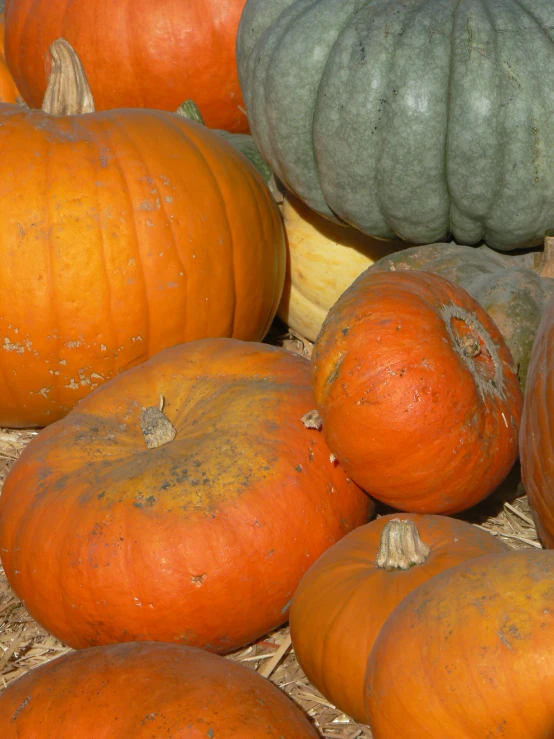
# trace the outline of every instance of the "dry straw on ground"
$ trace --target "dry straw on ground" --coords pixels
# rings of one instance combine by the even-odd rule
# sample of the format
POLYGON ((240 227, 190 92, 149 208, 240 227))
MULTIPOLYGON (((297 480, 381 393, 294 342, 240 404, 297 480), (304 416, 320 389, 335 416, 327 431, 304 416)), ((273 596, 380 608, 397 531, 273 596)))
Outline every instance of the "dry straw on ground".
MULTIPOLYGON (((368 728, 351 720, 332 705, 307 681, 297 662, 291 645, 288 627, 285 626, 265 637, 255 644, 231 654, 228 658, 241 663, 269 679, 290 696, 312 719, 321 736, 330 739, 372 739, 368 728)), ((29 615, 10 589, 2 570, 0 570, 0 690, 31 669, 71 650, 44 631, 29 615)), ((527 502, 517 478, 515 473, 497 494, 476 508, 460 517, 500 538, 513 549, 540 547, 527 502)), ((0 429, 0 488, 10 467, 36 432, 0 429)), ((312 346, 300 337, 276 324, 272 327, 268 341, 309 357, 312 346)))

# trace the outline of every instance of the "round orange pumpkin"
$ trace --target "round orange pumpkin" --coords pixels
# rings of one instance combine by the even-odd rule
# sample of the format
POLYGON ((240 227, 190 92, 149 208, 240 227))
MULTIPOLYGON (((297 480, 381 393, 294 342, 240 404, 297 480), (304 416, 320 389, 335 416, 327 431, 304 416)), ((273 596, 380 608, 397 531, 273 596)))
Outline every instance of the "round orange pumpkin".
POLYGON ((364 678, 367 661, 376 637, 389 615, 408 593, 437 574, 461 562, 490 553, 506 551, 505 545, 490 535, 465 522, 442 516, 414 514, 404 514, 401 519, 392 514, 380 518, 352 532, 325 552, 310 568, 301 581, 293 600, 290 615, 290 628, 293 645, 299 663, 311 683, 336 706, 359 722, 366 723, 364 700, 364 678))
POLYGON ((98 739, 157 739, 163 737, 178 739, 220 738, 233 739, 317 739, 317 733, 291 700, 273 684, 239 664, 194 648, 158 643, 124 643, 70 653, 30 671, 0 693, 0 734, 3 739, 73 739, 91 737, 98 739))
POLYGON ((194 99, 202 111, 208 126, 236 132, 248 131, 248 125, 238 79, 235 57, 235 43, 238 24, 246 0, 97 0, 88 0, 84 3, 71 0, 10 0, 6 10, 6 59, 23 97, 31 107, 40 108, 47 85, 48 48, 61 35, 74 47, 84 64, 98 110, 133 107, 173 111, 187 98, 194 99))
POLYGON ((17 88, 5 61, 4 52, 4 22, 2 18, 0 18, 0 103, 16 103, 19 94, 17 88))
POLYGON ((366 708, 374 739, 478 739, 497 737, 504 739, 543 739, 551 736, 554 724, 553 690, 554 630, 554 551, 512 551, 502 554, 492 554, 461 564, 438 575, 409 594, 392 613, 381 630, 370 656, 365 680, 366 708))
POLYGON ((228 339, 208 339, 168 349, 93 392, 63 419, 42 431, 28 446, 7 477, 0 500, 0 554, 10 584, 35 619, 62 641, 76 648, 134 639, 177 642, 224 653, 252 641, 287 621, 290 601, 303 574, 322 552, 355 527, 367 522, 373 508, 372 500, 347 478, 341 468, 332 461, 322 433, 305 428, 300 417, 312 407, 309 361, 277 347, 228 339), (155 410, 161 396, 164 400, 164 413, 155 410), (167 433, 161 445, 157 433, 167 433))
POLYGON ((530 358, 520 436, 520 450, 522 479, 530 501, 538 534, 544 546, 554 549, 554 459, 552 453, 552 443, 554 431, 554 389, 551 378, 554 371, 553 355, 554 335, 554 297, 548 303, 539 325, 531 353, 530 358))
POLYGON ((149 110, 119 110, 95 113, 85 77, 71 48, 61 40, 52 48, 56 58, 43 112, 0 104, 3 174, 0 180, 0 256, 0 425, 16 427, 47 424, 61 417, 94 387, 170 345, 206 337, 226 336, 246 340, 261 340, 275 315, 284 283, 286 247, 279 211, 261 177, 233 147, 207 129, 174 114, 149 110))
POLYGON ((522 397, 512 357, 497 327, 485 311, 466 291, 438 275, 421 272, 397 272, 377 273, 369 271, 361 275, 330 310, 314 347, 312 373, 315 398, 327 443, 350 477, 374 497, 398 509, 419 512, 449 514, 465 509, 485 498, 507 476, 517 456, 522 397))

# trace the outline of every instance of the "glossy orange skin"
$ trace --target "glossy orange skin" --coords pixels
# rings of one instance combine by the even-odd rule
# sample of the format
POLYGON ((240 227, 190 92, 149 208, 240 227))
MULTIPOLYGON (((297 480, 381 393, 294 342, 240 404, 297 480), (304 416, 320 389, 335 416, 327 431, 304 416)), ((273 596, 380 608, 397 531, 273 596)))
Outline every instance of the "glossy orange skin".
POLYGON ((520 434, 520 452, 522 479, 531 504, 539 538, 545 547, 554 549, 554 459, 552 453, 552 442, 554 431, 554 389, 552 384, 554 341, 554 299, 551 299, 546 308, 537 331, 530 358, 523 413, 520 434))
POLYGON ((305 428, 300 418, 313 407, 308 360, 281 349, 251 342, 220 339, 194 342, 169 349, 90 394, 66 418, 42 431, 13 466, 0 497, 0 552, 8 580, 35 619, 62 641, 76 648, 134 639, 176 642, 224 653, 250 642, 287 621, 290 602, 301 576, 325 549, 370 517, 374 505, 331 458, 321 432, 305 428), (177 430, 177 439, 156 449, 147 450, 139 427, 141 406, 158 405, 160 394, 165 398, 165 413, 177 430))
POLYGON ((17 88, 5 61, 4 54, 4 22, 2 18, 0 18, 0 103, 15 103, 19 94, 17 88))
POLYGON ((305 674, 313 685, 338 708, 361 723, 367 723, 364 701, 364 677, 368 658, 375 640, 387 618, 407 594, 435 575, 466 560, 492 553, 505 551, 506 547, 498 539, 462 521, 442 516, 414 514, 390 514, 358 528, 325 552, 312 566, 303 578, 294 597, 290 615, 290 630, 296 656, 305 674), (426 561, 407 570, 388 571, 375 565, 381 534, 388 521, 399 518, 413 521, 418 529, 421 539, 431 550, 426 561))
POLYGON ((195 100, 208 126, 236 132, 248 132, 248 125, 236 70, 235 45, 238 24, 246 0, 89 0, 77 3, 72 0, 10 0, 6 8, 6 60, 24 99, 32 107, 38 108, 42 105, 50 62, 48 50, 51 43, 62 35, 80 56, 90 85, 97 110, 132 107, 174 111, 187 99, 195 100))
POLYGON ((3 739, 73 739, 89 737, 96 739, 200 739, 208 737, 233 739, 317 739, 317 733, 293 702, 273 684, 239 664, 191 647, 154 643, 126 643, 105 647, 98 647, 68 654, 32 670, 0 693, 0 734, 3 739))
POLYGON ((408 595, 390 616, 380 633, 368 662, 366 678, 366 706, 374 739, 401 737, 408 739, 497 739, 544 739, 554 732, 553 673, 554 643, 554 552, 526 550, 490 555, 457 566, 435 577, 408 595))
MULTIPOLYGON (((522 397, 511 355, 493 321, 466 291, 438 275, 422 272, 367 273, 361 275, 331 309, 316 342, 312 362, 313 388, 327 443, 350 477, 372 496, 396 508, 414 512, 449 514, 468 508, 486 497, 508 474, 517 456, 522 397), (491 371, 490 352, 481 341, 481 354, 474 359, 464 358, 445 318, 445 311, 462 312, 481 325, 479 329, 498 357, 498 372, 491 371)), ((459 332, 464 334, 468 323, 461 322, 459 332)))
POLYGON ((60 418, 93 388, 169 346, 204 337, 226 336, 246 340, 261 340, 275 315, 284 283, 286 252, 284 232, 277 206, 258 173, 234 148, 203 126, 164 111, 122 110, 56 118, 39 111, 0 104, 3 176, 0 180, 0 257, 0 426, 42 426, 60 418))

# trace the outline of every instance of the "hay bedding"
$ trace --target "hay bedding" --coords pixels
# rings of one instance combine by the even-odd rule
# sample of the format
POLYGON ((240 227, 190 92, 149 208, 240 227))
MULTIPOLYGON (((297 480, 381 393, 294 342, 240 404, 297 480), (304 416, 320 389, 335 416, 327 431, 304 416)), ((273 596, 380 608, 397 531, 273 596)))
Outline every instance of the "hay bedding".
MULTIPOLYGON (((239 662, 270 680, 291 697, 312 719, 321 736, 327 739, 372 739, 368 728, 351 720, 332 705, 307 681, 297 662, 291 644, 289 630, 286 626, 269 634, 255 644, 229 655, 229 659, 239 662)), ((44 631, 29 615, 10 589, 3 571, 0 567, 0 691, 28 671, 71 650, 44 631)), ((540 547, 526 497, 516 477, 506 483, 495 496, 469 512, 458 516, 501 538, 509 546, 516 549, 540 547)), ((0 488, 11 466, 30 440, 36 435, 37 431, 0 429, 0 488)), ((311 353, 311 345, 300 337, 275 322, 266 341, 308 357, 311 353)), ((382 508, 377 515, 389 512, 382 508)))

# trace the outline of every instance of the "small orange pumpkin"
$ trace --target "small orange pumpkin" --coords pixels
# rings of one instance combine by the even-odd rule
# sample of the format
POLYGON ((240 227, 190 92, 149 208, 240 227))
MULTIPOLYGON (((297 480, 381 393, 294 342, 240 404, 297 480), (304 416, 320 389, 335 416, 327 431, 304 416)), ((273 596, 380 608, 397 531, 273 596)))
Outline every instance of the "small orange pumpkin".
POLYGON ((458 565, 436 576, 413 591, 397 606, 382 628, 369 658, 365 682, 366 710, 374 739, 482 739, 496 737, 504 739, 542 739, 553 736, 554 716, 552 694, 554 687, 554 607, 554 552, 526 550, 487 555, 458 565))
POLYGON ((487 554, 506 550, 505 545, 490 535, 465 522, 442 516, 414 514, 404 514, 401 521, 392 513, 356 529, 326 551, 310 568, 301 581, 294 597, 290 615, 291 637, 298 661, 309 680, 336 706, 359 722, 366 723, 364 699, 364 679, 366 664, 374 642, 387 618, 408 593, 437 574, 464 561, 487 554))
POLYGON ((11 74, 5 61, 4 52, 4 21, 0 17, 0 103, 14 103, 18 100, 19 93, 11 74))
POLYGON ((369 270, 359 277, 330 310, 314 347, 312 373, 315 398, 327 443, 348 474, 372 496, 396 508, 416 512, 450 514, 470 507, 491 493, 508 474, 517 456, 522 397, 512 357, 499 331, 484 309, 462 288, 435 274, 408 271, 376 272, 369 270))
POLYGON ((285 238, 278 208, 258 173, 233 147, 205 128, 173 114, 160 111, 127 109, 96 113, 83 69, 71 47, 61 40, 51 47, 55 62, 42 111, 0 104, 3 175, 0 179, 0 257, 0 426, 42 426, 59 418, 95 387, 166 347, 198 338, 224 336, 247 340, 262 340, 276 312, 284 283, 286 252, 285 238))
POLYGON ((118 739, 156 739, 163 736, 184 739, 214 738, 239 739, 317 739, 317 734, 299 708, 276 686, 239 664, 194 648, 158 643, 124 643, 105 647, 96 647, 68 654, 32 670, 14 682, 0 694, 0 734, 3 739, 84 739, 88 737, 118 739))
POLYGON ((252 641, 287 621, 290 602, 302 575, 324 550, 371 517, 373 503, 332 460, 322 434, 305 428, 300 417, 313 406, 308 360, 278 347, 229 339, 207 339, 170 348, 91 393, 63 419, 39 433, 10 471, 0 498, 0 553, 8 580, 33 617, 64 643, 77 648, 133 639, 176 642, 224 653, 252 641), (161 396, 164 400, 164 414, 157 408, 161 396))

